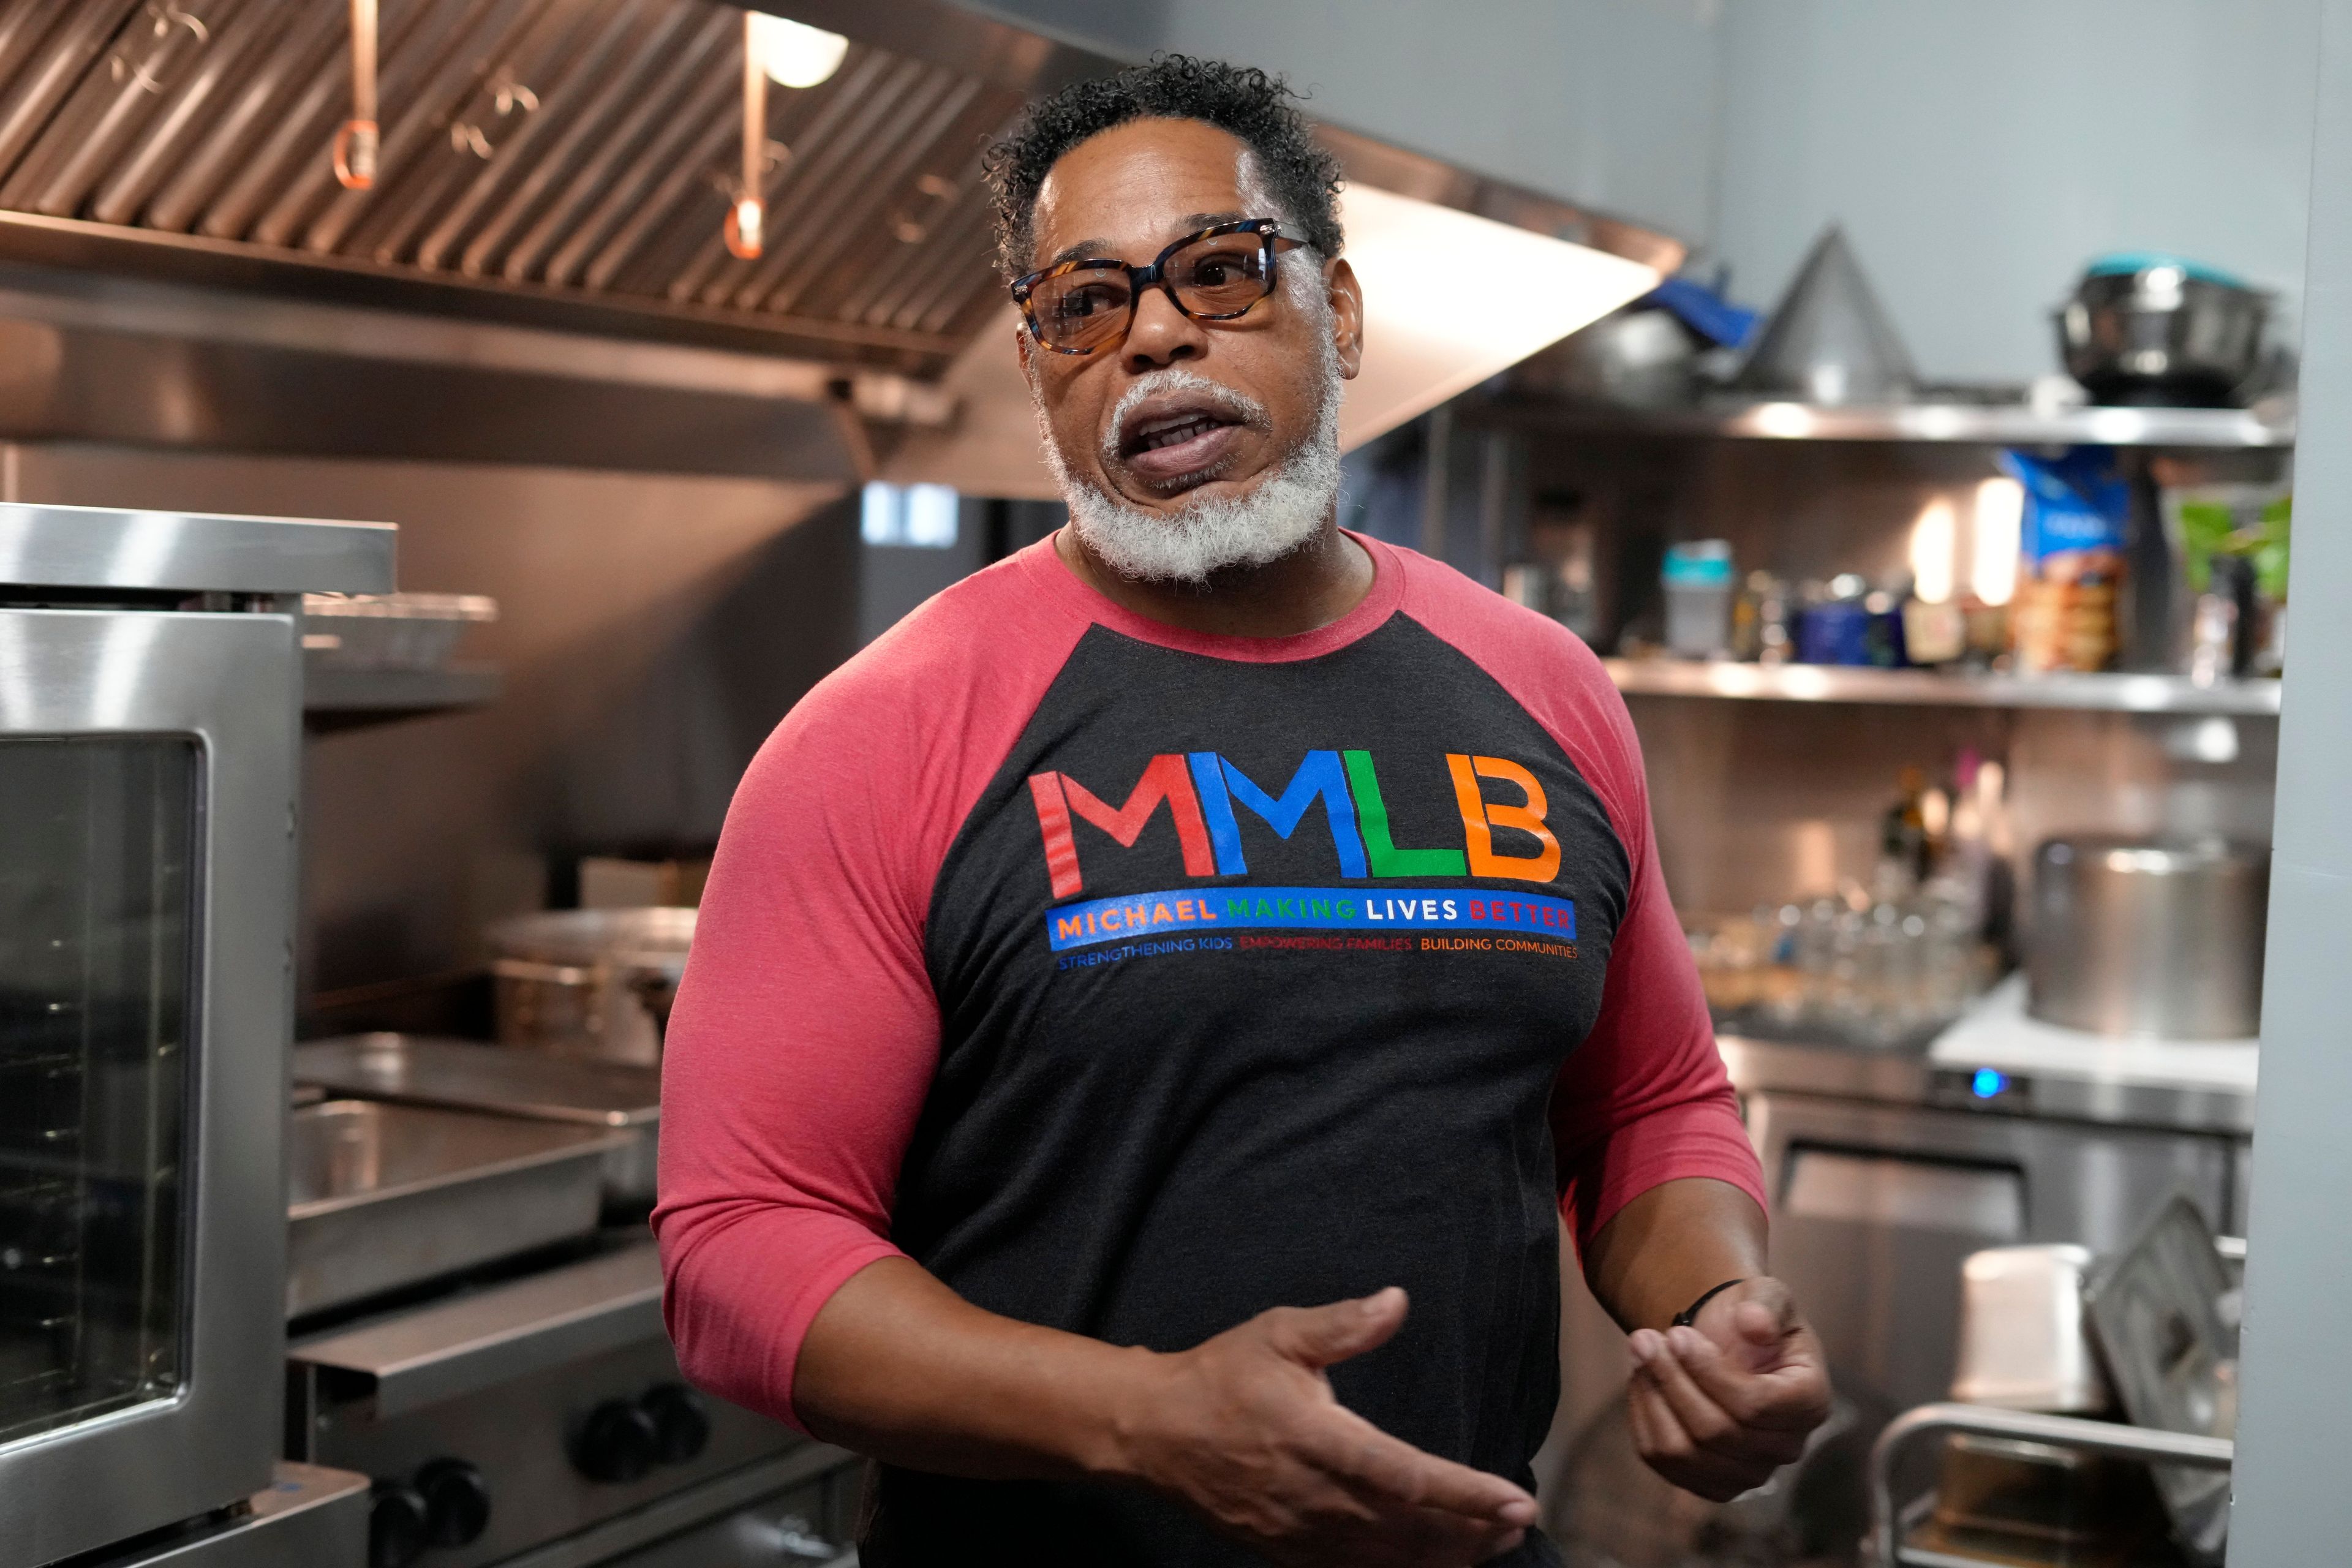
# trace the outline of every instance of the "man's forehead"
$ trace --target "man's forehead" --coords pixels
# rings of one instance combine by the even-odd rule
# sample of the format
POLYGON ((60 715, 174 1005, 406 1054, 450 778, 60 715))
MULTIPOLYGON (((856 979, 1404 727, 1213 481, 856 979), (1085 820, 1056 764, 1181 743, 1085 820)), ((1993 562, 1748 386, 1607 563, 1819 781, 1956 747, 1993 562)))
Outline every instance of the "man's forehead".
POLYGON ((1129 259, 1146 259, 1162 245, 1211 224, 1266 214, 1246 211, 1249 150, 1237 137, 1203 122, 1191 120, 1150 119, 1127 122, 1089 138, 1061 156, 1041 185, 1032 221, 1035 254, 1042 264, 1085 256, 1141 253, 1129 259))

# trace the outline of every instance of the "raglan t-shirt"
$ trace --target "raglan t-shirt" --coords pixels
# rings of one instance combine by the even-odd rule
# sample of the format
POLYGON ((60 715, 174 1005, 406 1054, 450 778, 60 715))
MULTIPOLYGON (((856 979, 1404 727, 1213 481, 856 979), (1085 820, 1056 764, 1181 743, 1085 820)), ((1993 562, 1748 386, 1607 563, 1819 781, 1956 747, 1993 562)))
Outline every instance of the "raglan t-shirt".
MULTIPOLYGON (((1393 1342, 1329 1370, 1341 1402, 1414 1446, 1526 1483, 1558 1398, 1559 1215, 1581 1243, 1638 1194, 1676 1177, 1714 1177, 1762 1194, 1693 965, 1660 873, 1635 736, 1600 661, 1568 631, 1416 553, 1360 537, 1376 569, 1366 599, 1330 626, 1272 640, 1189 633, 1130 614, 1084 585, 1045 541, 942 593, 812 690, 759 752, 731 805, 667 1039, 658 1210, 669 1328, 688 1376, 724 1397, 790 1421, 800 1342, 827 1297, 869 1262, 906 1255, 982 1309, 1124 1345, 1184 1350, 1275 1305, 1312 1306, 1403 1285, 1411 1314, 1393 1342)), ((869 1564, 1225 1564, 1255 1560, 1161 1498, 1094 1484, 971 1481, 884 1467, 865 1557, 869 1564)), ((1558 1561, 1538 1539, 1508 1561, 1558 1561)))

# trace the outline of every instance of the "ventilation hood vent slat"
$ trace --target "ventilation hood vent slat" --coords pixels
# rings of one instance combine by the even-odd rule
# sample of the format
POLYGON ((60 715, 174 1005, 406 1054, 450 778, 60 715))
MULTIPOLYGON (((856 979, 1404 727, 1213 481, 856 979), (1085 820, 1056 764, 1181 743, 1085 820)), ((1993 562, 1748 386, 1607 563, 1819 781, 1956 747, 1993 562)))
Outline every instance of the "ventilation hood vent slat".
MULTIPOLYGON (((671 321, 682 307, 708 330, 737 329, 738 344, 936 375, 961 344, 952 335, 996 300, 985 224, 971 221, 980 148, 1020 107, 1016 88, 861 45, 819 88, 771 94, 769 137, 785 151, 772 172, 771 253, 752 264, 729 258, 719 237, 730 187, 741 35, 738 10, 697 0, 383 0, 383 155, 375 188, 346 192, 334 184, 325 150, 344 109, 342 9, 313 0, 0 1, 0 208, 89 226, 82 258, 194 235, 250 252, 254 260, 524 287, 582 305, 671 321)), ((218 271, 184 258, 152 260, 143 270, 217 279, 218 271)), ((59 232, 33 248, 56 260, 59 232)))
MULTIPOLYGON (((839 478, 932 456, 954 483, 1021 449, 1020 484, 1043 484, 1016 377, 979 155, 1031 96, 1120 64, 939 0, 758 0, 761 5, 850 38, 838 70, 816 87, 768 93, 765 255, 738 260, 721 239, 740 173, 742 12, 715 0, 380 0, 381 154, 372 188, 342 189, 328 152, 351 107, 346 8, 333 0, 0 0, 0 437, 839 478), (929 410, 902 439, 869 440, 850 410, 929 410)), ((1584 297, 1602 310, 1681 258, 1673 239, 1328 125, 1320 132, 1363 196, 1360 272, 1381 272, 1381 243, 1403 264, 1380 304, 1410 304, 1433 264, 1426 239, 1465 214, 1585 248, 1584 297), (1391 212, 1405 197, 1454 213, 1391 212)), ((1383 317, 1342 421, 1350 439, 1415 412, 1538 344, 1502 344, 1443 311, 1383 317)))

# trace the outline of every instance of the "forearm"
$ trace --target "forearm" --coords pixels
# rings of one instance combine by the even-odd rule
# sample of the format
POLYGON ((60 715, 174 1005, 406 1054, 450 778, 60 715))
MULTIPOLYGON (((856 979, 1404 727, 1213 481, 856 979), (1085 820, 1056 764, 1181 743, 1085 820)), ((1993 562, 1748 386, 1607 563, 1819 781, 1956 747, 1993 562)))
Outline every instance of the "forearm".
POLYGON ((1707 1178, 1689 1178, 1666 1182, 1633 1198, 1603 1226, 1585 1249, 1583 1271, 1596 1297, 1625 1330, 1662 1329, 1705 1291, 1727 1280, 1765 1274, 1767 1224, 1763 1211, 1749 1194, 1729 1183, 1707 1178))
POLYGON ((972 1306, 910 1259, 889 1258, 854 1274, 818 1312, 800 1349, 793 1393, 795 1411, 813 1434, 888 1463, 948 1474, 987 1479, 1132 1479, 1128 1442, 1133 1413, 1146 1405, 1160 1356, 1005 1318, 972 1306))

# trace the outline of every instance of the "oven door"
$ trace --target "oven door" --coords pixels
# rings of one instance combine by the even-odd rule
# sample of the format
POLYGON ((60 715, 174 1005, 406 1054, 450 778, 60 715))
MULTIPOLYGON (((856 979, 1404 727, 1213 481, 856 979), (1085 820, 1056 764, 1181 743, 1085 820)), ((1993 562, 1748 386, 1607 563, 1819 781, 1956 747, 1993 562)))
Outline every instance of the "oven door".
POLYGON ((281 1404, 285 1209, 281 1144, 290 1016, 300 677, 292 620, 278 615, 0 608, 0 1568, 37 1564, 225 1506, 269 1485, 281 1404))

